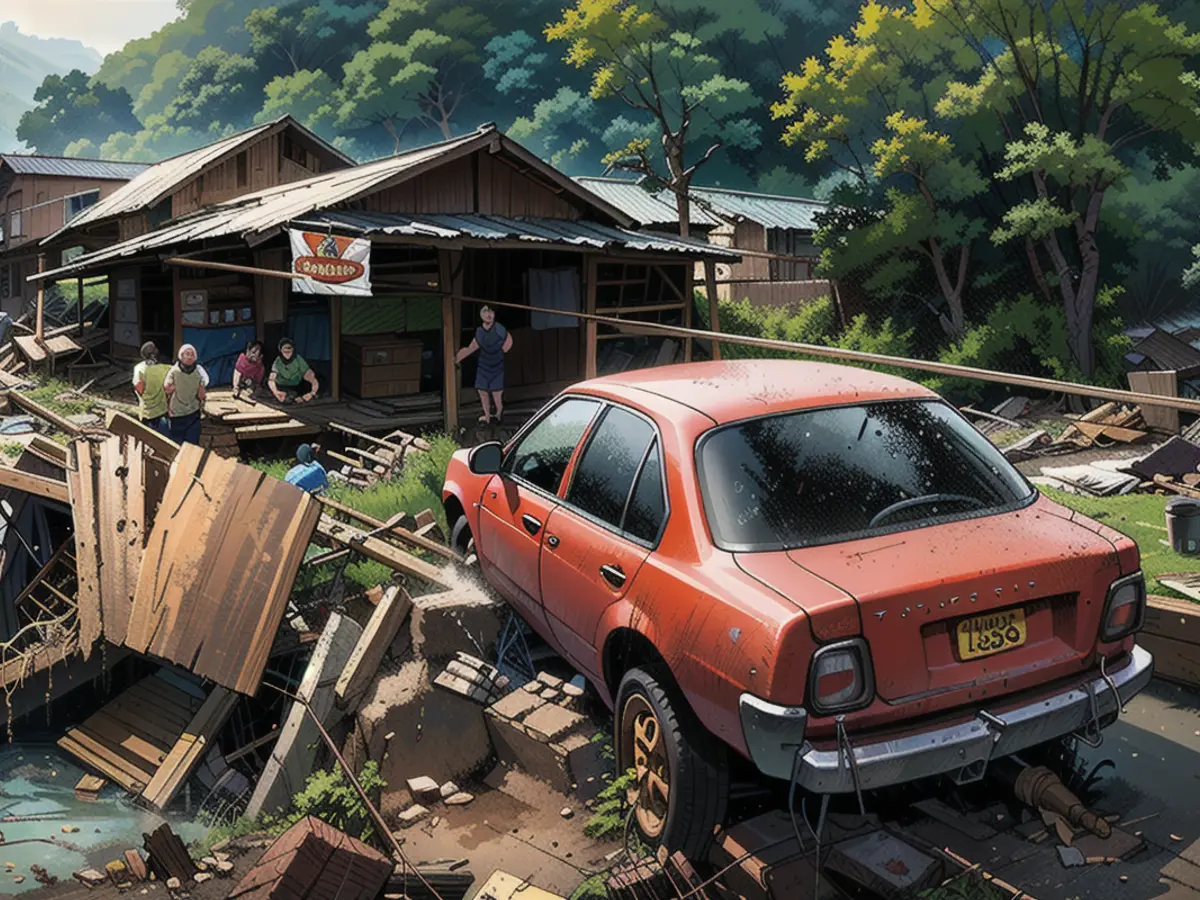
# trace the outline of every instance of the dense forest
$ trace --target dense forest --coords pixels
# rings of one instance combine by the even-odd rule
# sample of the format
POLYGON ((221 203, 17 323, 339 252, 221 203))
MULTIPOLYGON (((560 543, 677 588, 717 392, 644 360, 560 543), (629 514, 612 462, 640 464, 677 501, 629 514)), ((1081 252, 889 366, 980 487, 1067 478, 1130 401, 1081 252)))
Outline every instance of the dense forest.
POLYGON ((736 317, 739 327, 1065 377, 1120 381, 1127 326, 1194 308, 1200 226, 1200 69, 1200 1, 1174 0, 1162 5, 1121 0, 919 0, 909 3, 791 0, 580 0, 568 7, 542 0, 180 0, 180 19, 108 56, 93 76, 80 71, 46 77, 17 135, 40 153, 155 161, 287 112, 361 160, 453 136, 490 121, 570 174, 621 172, 642 177, 686 207, 690 182, 830 200, 819 237, 825 272, 871 297, 872 315, 840 335, 828 317, 736 317))

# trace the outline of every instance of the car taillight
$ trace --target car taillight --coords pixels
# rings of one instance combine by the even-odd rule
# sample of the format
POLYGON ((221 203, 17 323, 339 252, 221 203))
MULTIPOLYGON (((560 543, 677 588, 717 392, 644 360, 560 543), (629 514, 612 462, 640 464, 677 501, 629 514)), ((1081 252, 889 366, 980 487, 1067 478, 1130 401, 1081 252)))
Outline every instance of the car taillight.
POLYGON ((810 669, 809 688, 809 706, 815 715, 828 715, 865 707, 873 700, 874 692, 873 676, 867 644, 860 637, 821 647, 814 653, 810 669))
POLYGON ((1101 624, 1100 637, 1103 642, 1112 642, 1123 638, 1139 630, 1143 624, 1146 606, 1146 589, 1143 575, 1140 571, 1115 581, 1109 588, 1104 614, 1101 624))

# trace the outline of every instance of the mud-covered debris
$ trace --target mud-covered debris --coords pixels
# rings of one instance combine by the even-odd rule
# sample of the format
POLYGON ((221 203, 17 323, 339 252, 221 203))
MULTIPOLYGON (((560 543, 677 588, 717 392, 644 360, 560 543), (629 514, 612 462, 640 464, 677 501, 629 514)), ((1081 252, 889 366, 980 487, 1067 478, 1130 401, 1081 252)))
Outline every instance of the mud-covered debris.
POLYGON ((441 799, 440 786, 435 780, 426 775, 407 779, 407 785, 410 793, 416 801, 423 803, 436 802, 441 799))
POLYGON ((446 806, 462 806, 471 803, 474 799, 474 795, 467 792, 458 792, 445 799, 446 806))
POLYGON ((402 811, 397 816, 397 823, 400 828, 407 828, 424 818, 429 812, 428 808, 420 804, 415 804, 402 811))
POLYGON ((445 799, 459 793, 459 787, 452 781, 447 781, 441 785, 439 791, 442 798, 445 799))

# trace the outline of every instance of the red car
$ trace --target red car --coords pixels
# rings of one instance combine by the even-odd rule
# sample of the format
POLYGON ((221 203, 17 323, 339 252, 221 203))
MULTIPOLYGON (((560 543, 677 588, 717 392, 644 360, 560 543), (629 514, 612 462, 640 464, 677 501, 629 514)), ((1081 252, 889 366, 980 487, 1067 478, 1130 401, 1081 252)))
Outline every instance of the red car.
POLYGON ((443 497, 457 548, 477 556, 482 574, 558 652, 580 670, 615 712, 618 765, 638 771, 630 797, 644 836, 692 854, 702 850, 725 811, 729 749, 752 760, 763 774, 817 794, 860 792, 944 773, 963 783, 981 778, 990 760, 1078 732, 1091 741, 1150 680, 1154 661, 1133 639, 1144 618, 1146 592, 1135 542, 1040 495, 952 406, 916 383, 856 368, 794 361, 737 361, 659 367, 585 381, 555 398, 504 446, 493 442, 454 454, 443 497))

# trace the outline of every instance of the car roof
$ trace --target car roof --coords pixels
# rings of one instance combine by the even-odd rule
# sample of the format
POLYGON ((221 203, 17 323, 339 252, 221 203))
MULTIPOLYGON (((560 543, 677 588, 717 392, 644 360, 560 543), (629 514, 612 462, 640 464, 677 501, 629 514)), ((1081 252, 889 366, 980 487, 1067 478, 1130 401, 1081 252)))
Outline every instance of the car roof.
POLYGON ((811 408, 898 399, 937 398, 934 392, 909 380, 853 366, 794 360, 730 360, 679 364, 642 369, 592 379, 575 386, 575 390, 601 395, 636 406, 643 405, 648 393, 680 403, 706 415, 719 424, 764 415, 811 408))

